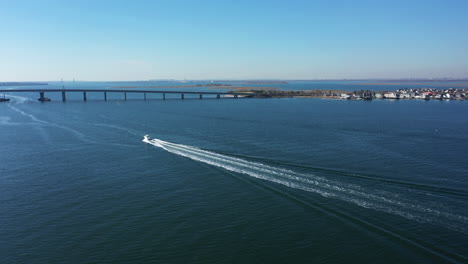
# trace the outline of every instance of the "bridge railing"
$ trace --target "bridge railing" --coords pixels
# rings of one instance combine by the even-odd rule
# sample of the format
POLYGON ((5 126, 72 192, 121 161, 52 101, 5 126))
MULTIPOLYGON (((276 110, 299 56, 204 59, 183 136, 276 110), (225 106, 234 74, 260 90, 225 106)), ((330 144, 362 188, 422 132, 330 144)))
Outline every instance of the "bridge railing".
POLYGON ((147 94, 162 94, 162 99, 166 101, 166 94, 171 95, 175 94, 179 94, 181 100, 185 99, 185 95, 198 95, 198 99, 203 99, 203 95, 214 95, 218 99, 229 96, 233 98, 246 97, 250 97, 254 95, 252 93, 234 92, 218 92, 190 91, 173 91, 151 90, 142 90, 130 89, 132 90, 124 89, 126 90, 120 89, 0 89, 0 93, 36 92, 40 93, 39 94, 39 101, 44 102, 51 100, 44 95, 47 93, 61 93, 61 98, 64 103, 67 99, 67 93, 82 93, 82 97, 83 101, 88 101, 88 93, 103 93, 103 100, 107 101, 108 98, 107 93, 119 93, 123 94, 125 100, 127 100, 127 93, 136 93, 143 94, 143 100, 147 100, 147 94))

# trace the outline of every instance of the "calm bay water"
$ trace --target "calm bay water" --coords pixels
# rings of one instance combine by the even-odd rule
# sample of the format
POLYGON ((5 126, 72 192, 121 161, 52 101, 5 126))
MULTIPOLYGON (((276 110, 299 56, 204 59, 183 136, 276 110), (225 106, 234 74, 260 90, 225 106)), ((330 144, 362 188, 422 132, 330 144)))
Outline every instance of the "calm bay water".
POLYGON ((37 103, 37 94, 17 94, 10 103, 0 103, 0 263, 247 263, 262 262, 285 263, 446 263, 467 262, 468 178, 468 104, 463 101, 350 101, 311 99, 281 99, 137 100, 119 101, 118 95, 107 103, 97 99, 103 95, 89 95, 86 103, 77 100, 79 95, 70 95, 68 102, 37 103), (150 144, 141 142, 145 133, 157 140, 150 144))

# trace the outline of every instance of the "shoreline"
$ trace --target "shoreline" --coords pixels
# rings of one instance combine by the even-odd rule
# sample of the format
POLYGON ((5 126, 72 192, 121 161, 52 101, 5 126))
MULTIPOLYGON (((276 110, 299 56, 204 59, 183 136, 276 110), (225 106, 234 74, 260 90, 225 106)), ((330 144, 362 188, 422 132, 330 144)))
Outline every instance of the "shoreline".
POLYGON ((259 98, 316 98, 350 100, 366 100, 381 99, 400 100, 398 99, 407 100, 468 100, 468 89, 462 89, 450 88, 446 90, 442 90, 427 88, 420 88, 418 89, 401 89, 394 91, 386 91, 376 92, 367 90, 363 90, 351 92, 340 90, 287 90, 289 91, 274 89, 275 90, 262 89, 264 90, 254 89, 250 90, 246 89, 231 91, 232 92, 237 92, 252 93, 250 97, 259 98))

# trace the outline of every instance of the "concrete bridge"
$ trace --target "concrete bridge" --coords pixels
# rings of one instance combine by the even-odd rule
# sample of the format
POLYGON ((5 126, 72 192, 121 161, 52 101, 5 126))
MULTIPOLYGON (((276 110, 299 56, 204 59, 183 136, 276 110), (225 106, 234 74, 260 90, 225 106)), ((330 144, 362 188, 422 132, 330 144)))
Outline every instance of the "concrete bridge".
POLYGON ((255 94, 250 93, 234 92, 212 92, 190 91, 168 91, 146 90, 126 89, 128 90, 116 89, 50 89, 0 89, 0 93, 8 93, 35 92, 39 93, 38 101, 44 102, 49 101, 47 97, 45 97, 45 93, 61 93, 63 103, 67 100, 66 93, 82 93, 83 97, 83 101, 87 101, 87 93, 103 93, 103 100, 107 102, 107 93, 119 93, 124 95, 124 100, 127 100, 127 93, 135 93, 142 94, 142 99, 145 100, 147 99, 147 94, 162 94, 162 99, 165 100, 166 98, 166 94, 180 94, 180 99, 184 99, 186 94, 197 94, 199 99, 203 99, 203 95, 216 95, 216 98, 219 99, 223 96, 228 95, 232 96, 234 98, 238 98, 239 96, 246 97, 251 97, 255 94))

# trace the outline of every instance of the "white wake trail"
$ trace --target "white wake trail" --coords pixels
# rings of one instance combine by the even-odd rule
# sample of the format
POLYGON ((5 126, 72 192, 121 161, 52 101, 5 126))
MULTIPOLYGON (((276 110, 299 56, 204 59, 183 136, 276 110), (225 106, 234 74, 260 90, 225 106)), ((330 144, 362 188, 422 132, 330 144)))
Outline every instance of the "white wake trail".
POLYGON ((9 104, 8 103, 8 107, 24 116, 28 117, 32 120, 38 123, 46 124, 49 125, 50 123, 39 119, 34 116, 23 111, 9 104))
POLYGON ((468 217, 440 211, 426 206, 422 206, 420 202, 403 198, 396 200, 401 195, 394 195, 391 197, 385 196, 383 191, 367 189, 358 185, 339 182, 331 180, 311 174, 303 174, 282 168, 279 168, 267 165, 200 149, 195 147, 173 143, 157 139, 149 139, 145 138, 143 141, 172 153, 214 166, 238 173, 284 185, 296 189, 319 194, 325 197, 334 198, 355 204, 359 206, 389 213, 401 216, 423 222, 429 222, 442 224, 453 229, 466 233, 466 229, 463 225, 468 221, 468 217), (446 222, 450 220, 450 225, 446 222))
POLYGON ((9 95, 5 95, 5 97, 16 99, 14 101, 10 101, 9 104, 13 103, 16 104, 20 104, 24 103, 28 101, 32 101, 32 99, 30 98, 25 97, 21 96, 9 95))
POLYGON ((73 134, 79 139, 84 142, 89 143, 97 143, 95 142, 87 139, 85 135, 78 131, 68 127, 55 123, 45 121, 38 118, 31 114, 27 113, 16 107, 10 104, 8 104, 8 108, 9 107, 16 112, 31 119, 33 121, 41 125, 54 127, 67 131, 72 134, 73 134))

